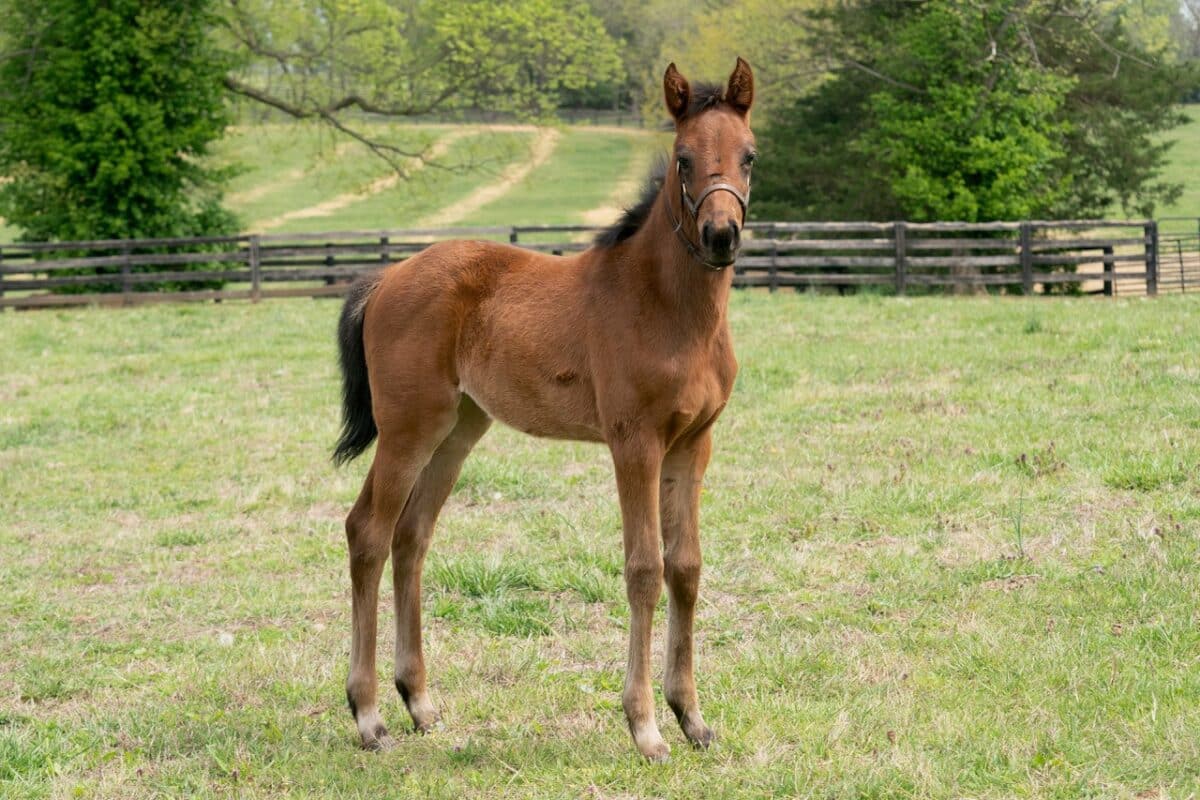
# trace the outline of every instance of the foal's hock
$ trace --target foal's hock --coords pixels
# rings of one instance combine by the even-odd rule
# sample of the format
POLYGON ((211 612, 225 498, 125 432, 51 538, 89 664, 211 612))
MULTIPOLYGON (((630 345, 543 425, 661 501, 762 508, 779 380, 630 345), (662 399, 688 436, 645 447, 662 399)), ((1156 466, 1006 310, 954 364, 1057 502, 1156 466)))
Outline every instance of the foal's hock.
POLYGON ((536 436, 604 442, 612 453, 622 516, 630 637, 623 704, 635 745, 646 758, 664 760, 670 752, 656 725, 650 674, 651 618, 665 578, 670 597, 664 694, 690 743, 705 748, 715 736, 701 715, 693 674, 693 622, 700 575, 699 496, 711 449, 711 429, 729 398, 737 369, 727 319, 727 303, 748 200, 755 143, 749 127, 754 76, 741 58, 725 86, 692 86, 671 64, 664 75, 665 103, 675 121, 674 163, 653 178, 643 198, 585 252, 569 257, 549 256, 492 242, 441 242, 357 285, 348 297, 339 326, 345 424, 333 457, 340 463, 360 455, 377 436, 378 446, 360 494, 346 521, 352 585, 352 644, 346 692, 364 748, 382 748, 392 743, 379 713, 375 666, 378 587, 389 550, 393 559, 396 633, 394 682, 419 732, 434 726, 439 714, 427 691, 420 622, 420 575, 436 520, 467 456, 494 419, 536 436))

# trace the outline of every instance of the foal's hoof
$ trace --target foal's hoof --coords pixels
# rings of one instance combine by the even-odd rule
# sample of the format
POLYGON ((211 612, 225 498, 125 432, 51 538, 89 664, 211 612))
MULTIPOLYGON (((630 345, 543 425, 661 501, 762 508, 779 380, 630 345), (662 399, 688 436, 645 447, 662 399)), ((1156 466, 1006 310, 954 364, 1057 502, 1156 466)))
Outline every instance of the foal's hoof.
POLYGON ((714 731, 707 726, 702 725, 695 728, 684 728, 684 732, 687 739, 696 749, 703 750, 707 750, 716 740, 716 735, 714 731))
POLYGON ((394 749, 397 745, 396 740, 391 737, 385 728, 380 727, 372 737, 364 739, 362 743, 363 749, 372 752, 382 752, 394 749))
POLYGON ((670 748, 668 744, 659 737, 645 741, 635 741, 639 751, 645 759, 651 763, 660 764, 668 763, 670 756, 670 748))
POLYGON ((665 764, 669 762, 670 758, 670 747, 663 742, 661 747, 647 753, 643 753, 647 761, 653 764, 665 764))
POLYGON ((440 717, 435 715, 430 719, 418 722, 414 720, 414 732, 423 735, 431 734, 444 728, 442 723, 440 717))

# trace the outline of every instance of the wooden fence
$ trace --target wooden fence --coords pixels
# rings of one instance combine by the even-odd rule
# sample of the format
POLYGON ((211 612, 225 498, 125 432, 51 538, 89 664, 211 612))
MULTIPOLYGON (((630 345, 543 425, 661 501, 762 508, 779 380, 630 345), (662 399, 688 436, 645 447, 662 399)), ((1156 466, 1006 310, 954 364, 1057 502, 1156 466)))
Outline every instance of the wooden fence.
MULTIPOLYGON (((1158 225, 1153 221, 1040 221, 1013 223, 837 223, 751 222, 735 272, 735 286, 771 289, 833 287, 841 291, 866 285, 897 294, 932 290, 981 291, 991 287, 1028 294, 1062 289, 1107 295, 1200 289, 1200 276, 1185 270, 1165 284, 1160 279, 1164 261, 1175 256, 1175 250, 1161 252, 1158 225)), ((583 226, 522 226, 514 227, 395 230, 173 239, 94 241, 0 245, 0 309, 83 304, 130 305, 149 302, 339 296, 356 275, 411 256, 435 240, 449 238, 497 239, 537 250, 562 254, 585 249, 596 229, 583 226), (161 291, 163 284, 192 284, 191 288, 161 291), (70 293, 103 287, 107 293, 70 293), (210 288, 194 288, 197 282, 211 283, 210 288)), ((1183 243, 1170 238, 1170 244, 1183 254, 1183 243)))

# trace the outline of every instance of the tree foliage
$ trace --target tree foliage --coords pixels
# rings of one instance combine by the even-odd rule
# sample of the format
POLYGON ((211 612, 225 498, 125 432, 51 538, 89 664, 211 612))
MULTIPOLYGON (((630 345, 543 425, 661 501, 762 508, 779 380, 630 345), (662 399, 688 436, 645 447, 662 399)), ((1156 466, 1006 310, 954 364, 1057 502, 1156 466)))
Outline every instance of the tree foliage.
POLYGON ((502 3, 473 0, 451 3, 428 0, 304 0, 286 5, 269 0, 226 0, 224 18, 227 47, 240 58, 242 67, 227 77, 226 84, 233 92, 296 117, 321 120, 375 147, 384 157, 415 156, 376 142, 350 115, 359 112, 403 118, 437 113, 443 116, 478 108, 533 117, 545 116, 569 95, 617 80, 621 66, 616 44, 583 0, 512 0, 502 3))
POLYGON ((777 108, 786 107, 815 85, 823 71, 815 59, 806 15, 826 5, 824 0, 724 0, 707 3, 694 14, 677 16, 673 26, 664 31, 660 46, 653 55, 653 69, 643 77, 643 112, 646 119, 656 119, 662 116, 661 86, 663 69, 667 63, 675 62, 686 75, 721 80, 726 76, 738 56, 747 59, 754 67, 757 90, 756 116, 767 117, 777 108))
POLYGON ((219 174, 203 164, 209 143, 221 135, 228 121, 221 81, 228 65, 208 35, 214 21, 209 0, 178 0, 169 3, 125 0, 97 3, 86 0, 42 0, 36 3, 4 2, 6 58, 0 61, 0 173, 10 179, 0 187, 0 215, 23 230, 24 239, 35 241, 181 236, 229 232, 236 222, 219 204, 219 174))
POLYGON ((815 90, 779 112, 759 134, 765 158, 756 183, 757 213, 815 218, 998 219, 1101 216, 1117 206, 1129 213, 1151 215, 1155 204, 1175 198, 1180 188, 1160 178, 1169 145, 1160 136, 1183 120, 1174 106, 1189 81, 1190 70, 1131 38, 1122 15, 1088 0, 933 0, 846 3, 809 16, 810 40, 821 42, 831 76, 815 90))

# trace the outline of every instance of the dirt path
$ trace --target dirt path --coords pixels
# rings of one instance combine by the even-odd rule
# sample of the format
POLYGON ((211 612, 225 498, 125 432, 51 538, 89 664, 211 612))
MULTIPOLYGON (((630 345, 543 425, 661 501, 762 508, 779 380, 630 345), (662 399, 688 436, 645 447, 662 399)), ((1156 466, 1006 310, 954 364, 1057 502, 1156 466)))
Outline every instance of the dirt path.
MULTIPOLYGON (((518 184, 535 169, 547 161, 554 151, 561 136, 560 130, 550 128, 539 128, 531 149, 530 156, 526 161, 508 166, 495 182, 479 188, 460 201, 437 211, 419 221, 416 227, 447 227, 461 221, 484 206, 502 197, 518 184)), ((529 130, 524 126, 488 126, 492 130, 529 130)))
MULTIPOLYGON (((300 180, 309 172, 310 167, 298 167, 284 173, 273 181, 264 183, 247 190, 227 195, 225 201, 234 204, 247 203, 255 201, 275 190, 300 180)), ((332 155, 333 161, 339 159, 355 146, 356 142, 344 142, 336 146, 332 155)))
MULTIPOLYGON (((293 220, 315 218, 328 216, 361 200, 392 188, 398 184, 401 178, 397 173, 392 172, 354 191, 341 194, 316 205, 294 210, 260 222, 252 226, 252 232, 261 233, 281 226, 293 220)), ((424 160, 417 158, 410 158, 405 165, 409 175, 424 168, 426 161, 436 159, 444 156, 452 144, 475 132, 469 129, 451 131, 439 138, 427 152, 424 160)), ((355 143, 346 143, 338 148, 339 152, 355 143)))
POLYGON ((636 202, 638 191, 646 177, 646 173, 653 156, 650 150, 636 152, 631 160, 629 169, 602 205, 583 212, 582 223, 586 225, 603 226, 613 223, 629 204, 636 202))

